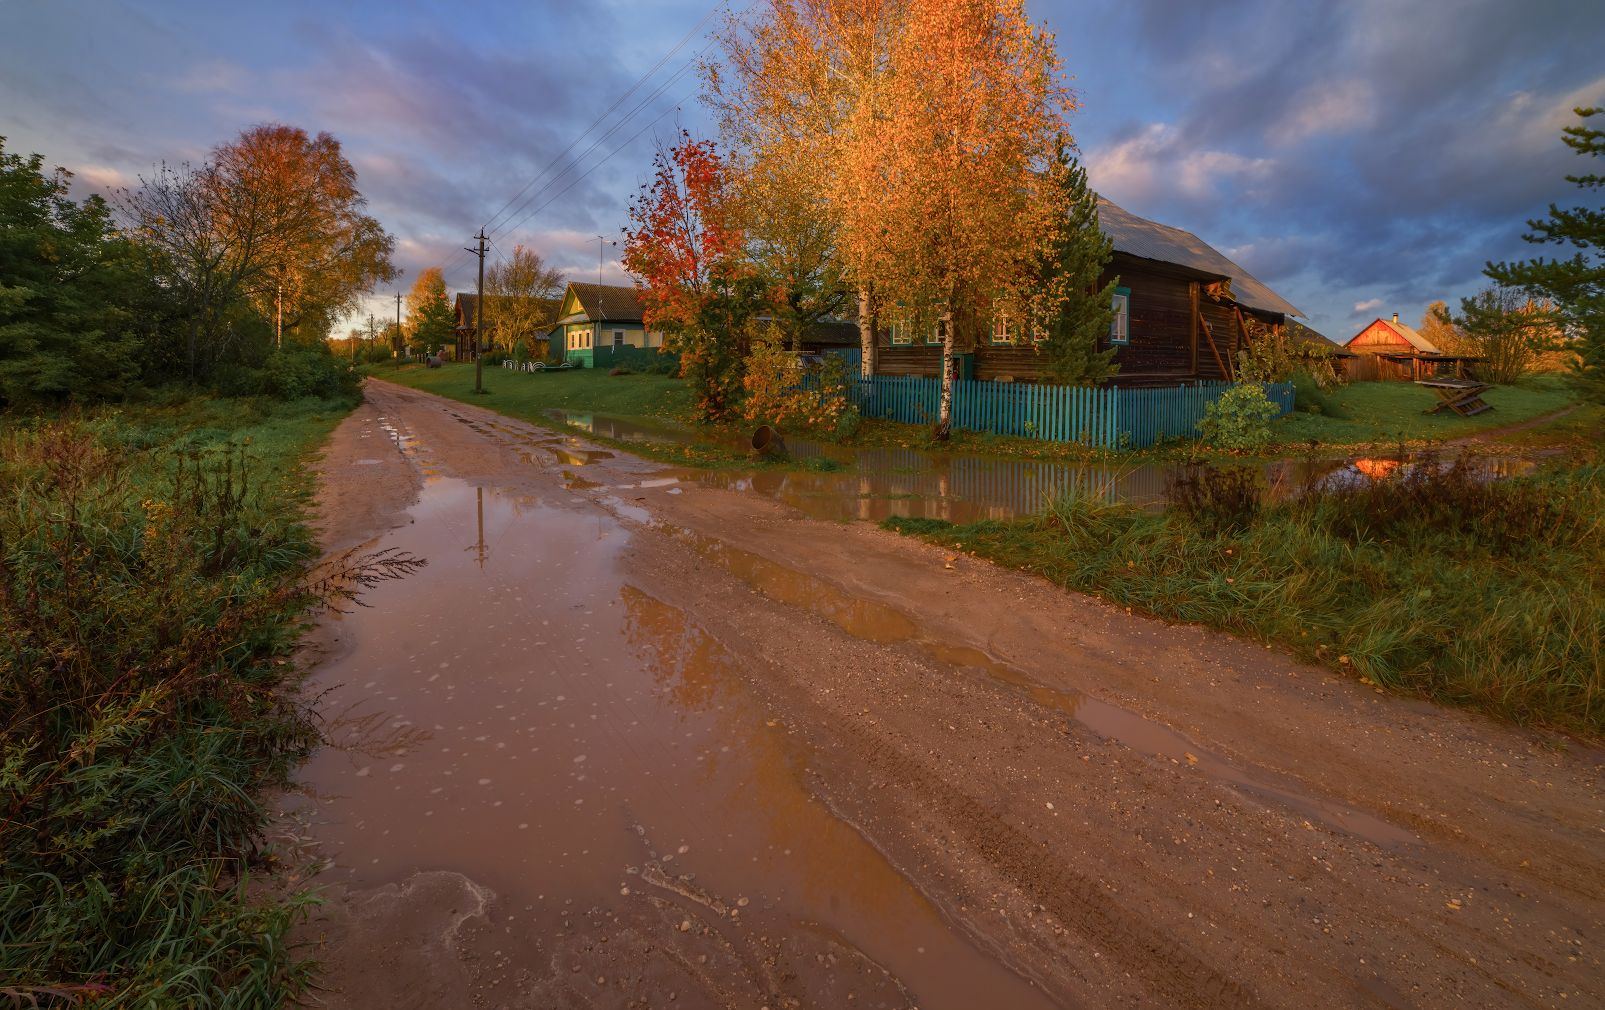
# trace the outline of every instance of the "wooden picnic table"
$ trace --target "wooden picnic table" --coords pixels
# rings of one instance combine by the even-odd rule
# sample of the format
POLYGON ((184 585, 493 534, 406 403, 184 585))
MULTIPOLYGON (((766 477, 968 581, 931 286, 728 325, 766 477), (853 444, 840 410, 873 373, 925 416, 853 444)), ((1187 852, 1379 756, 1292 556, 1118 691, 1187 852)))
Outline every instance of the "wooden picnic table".
POLYGON ((1490 384, 1470 379, 1448 378, 1416 380, 1416 384, 1433 390, 1441 402, 1424 412, 1431 414, 1447 408, 1464 417, 1473 416, 1494 408, 1482 399, 1482 394, 1491 388, 1490 384))

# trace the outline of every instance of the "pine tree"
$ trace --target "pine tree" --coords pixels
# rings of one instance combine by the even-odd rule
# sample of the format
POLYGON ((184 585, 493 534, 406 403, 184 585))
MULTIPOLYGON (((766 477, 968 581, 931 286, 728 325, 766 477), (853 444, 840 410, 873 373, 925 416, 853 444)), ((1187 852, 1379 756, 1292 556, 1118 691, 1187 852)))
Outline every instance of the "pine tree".
POLYGON ((1043 223, 1035 275, 1036 290, 1031 299, 1034 318, 1045 320, 1046 337, 1041 348, 1047 357, 1046 372, 1053 381, 1073 385, 1094 385, 1113 377, 1120 368, 1112 361, 1116 349, 1098 350, 1098 342, 1108 334, 1113 315, 1112 302, 1118 278, 1099 288, 1098 282, 1112 254, 1112 242, 1099 228, 1096 193, 1089 189, 1085 169, 1072 154, 1067 138, 1060 137, 1047 177, 1044 206, 1048 216, 1043 223))
MULTIPOLYGON (((1595 208, 1579 207, 1563 210, 1551 203, 1548 220, 1530 220, 1525 240, 1537 244, 1570 245, 1578 250, 1569 260, 1540 258, 1514 263, 1488 264, 1485 273, 1498 284, 1522 288, 1536 299, 1554 302, 1556 320, 1579 355, 1573 367, 1598 398, 1605 399, 1605 206, 1595 208)), ((1605 130, 1589 128, 1586 120, 1605 112, 1605 108, 1575 108, 1582 122, 1564 129, 1564 143, 1580 155, 1596 158, 1605 153, 1605 130)), ((1567 175, 1567 180, 1586 192, 1605 193, 1605 174, 1567 175)))

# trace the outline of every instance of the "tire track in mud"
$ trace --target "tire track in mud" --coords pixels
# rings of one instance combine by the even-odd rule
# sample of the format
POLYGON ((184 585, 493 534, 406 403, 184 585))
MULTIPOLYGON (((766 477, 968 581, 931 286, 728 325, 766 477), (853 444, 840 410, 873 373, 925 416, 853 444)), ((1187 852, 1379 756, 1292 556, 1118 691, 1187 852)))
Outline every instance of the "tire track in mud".
MULTIPOLYGON (((725 569, 704 570, 680 547, 643 528, 631 580, 661 600, 671 600, 729 651, 752 660, 744 675, 771 711, 807 743, 807 790, 874 848, 976 945, 1065 1001, 1085 999, 1089 1005, 1304 1006, 1319 993, 1334 1006, 1556 1005, 1568 993, 1574 1006, 1601 995, 1593 941, 1599 930, 1598 886, 1575 868, 1527 896, 1551 869, 1510 877, 1467 844, 1427 860, 1376 851, 1362 842, 1302 825, 1273 803, 1242 802, 1221 814, 1226 791, 1187 769, 1094 738, 1063 714, 904 642, 866 643, 793 601, 762 598, 725 569), (1063 779, 1087 807, 1088 832, 1066 835, 1031 796, 1063 779), (1228 859, 1244 865, 1246 887, 1201 882, 1228 859), (1179 919, 1195 907, 1211 929, 1206 939, 1179 919), (964 725, 949 749, 938 722, 964 725), (860 686, 843 683, 833 665, 862 679, 860 686), (1491 881, 1473 903, 1471 881, 1491 881)), ((597 930, 642 938, 638 956, 674 960, 677 972, 716 972, 677 944, 725 921, 712 906, 650 884, 653 918, 597 930)), ((479 417, 415 394, 421 408, 450 414, 509 467, 569 438, 479 417)), ((604 506, 613 495, 647 496, 640 465, 622 457, 568 463, 594 480, 570 490, 604 506), (633 476, 642 490, 620 490, 633 476)), ((745 987, 774 985, 763 959, 712 976, 724 1000, 745 987)), ((813 524, 793 527, 765 518, 765 537, 797 537, 797 564, 817 572, 830 562, 806 553, 813 524)), ((1387 731, 1438 745, 1436 711, 1385 726, 1387 731)), ((1421 785, 1403 778, 1398 789, 1400 820, 1426 819, 1421 785)), ((753 516, 723 504, 707 511, 734 534, 755 529, 753 516)), ((568 968, 554 969, 570 1005, 596 1006, 568 968)), ((1536 806, 1513 813, 1540 839, 1557 807, 1536 806)), ((1233 750, 1221 727, 1188 718, 1188 735, 1233 750)), ((1584 828, 1573 815, 1562 837, 1575 854, 1584 828)), ((1316 714, 1366 719, 1370 712, 1351 705, 1316 714)), ((987 640, 990 653, 1016 660, 1019 647, 987 640)), ((672 516, 686 503, 659 498, 649 507, 672 516)), ((1562 798, 1587 814, 1589 798, 1576 789, 1562 798)), ((1450 716, 1448 739, 1469 733, 1466 720, 1450 716)), ((873 583, 888 573, 853 568, 851 578, 873 583)), ((741 943, 773 951, 761 934, 746 934, 741 943)), ((560 480, 543 458, 535 468, 545 480, 560 480)), ((1239 687, 1239 701, 1275 700, 1239 687)), ((919 623, 960 634, 926 615, 919 623)), ((1386 739, 1391 756, 1411 751, 1386 739)), ((725 492, 693 492, 701 503, 725 492)))

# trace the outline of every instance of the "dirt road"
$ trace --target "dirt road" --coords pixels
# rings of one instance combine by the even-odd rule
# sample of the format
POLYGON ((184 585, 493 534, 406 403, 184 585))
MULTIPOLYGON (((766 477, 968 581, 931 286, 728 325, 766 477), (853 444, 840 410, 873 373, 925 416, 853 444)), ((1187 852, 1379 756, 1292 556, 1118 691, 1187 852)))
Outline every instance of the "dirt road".
POLYGON ((1599 948, 1605 911, 1605 809, 1602 753, 1376 692, 1252 643, 1152 620, 862 524, 813 521, 780 503, 395 385, 369 381, 366 404, 336 434, 323 461, 322 528, 330 548, 365 542, 413 551, 431 562, 419 576, 382 587, 329 628, 336 643, 317 675, 337 741, 306 768, 307 793, 284 829, 329 857, 334 901, 309 935, 323 943, 329 1006, 686 1007, 1569 1007, 1605 1005, 1599 948))

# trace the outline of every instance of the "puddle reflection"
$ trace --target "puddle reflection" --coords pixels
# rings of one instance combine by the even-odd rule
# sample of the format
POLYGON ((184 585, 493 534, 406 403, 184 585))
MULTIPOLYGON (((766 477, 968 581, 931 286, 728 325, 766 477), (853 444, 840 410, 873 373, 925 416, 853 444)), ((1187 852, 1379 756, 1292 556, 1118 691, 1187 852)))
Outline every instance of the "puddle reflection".
POLYGON ((410 524, 388 533, 381 545, 428 555, 435 563, 410 581, 379 586, 338 627, 348 647, 315 673, 339 719, 341 746, 322 749, 302 770, 307 808, 300 812, 333 864, 327 875, 363 888, 402 880, 419 870, 451 868, 498 892, 539 937, 579 907, 633 908, 647 891, 690 889, 679 875, 694 874, 696 892, 791 936, 824 929, 899 976, 925 1007, 1047 1006, 1038 992, 955 933, 920 893, 849 826, 812 798, 800 778, 807 755, 747 692, 743 665, 682 610, 635 588, 622 577, 619 556, 631 534, 605 511, 511 495, 446 478, 427 480, 410 524))

